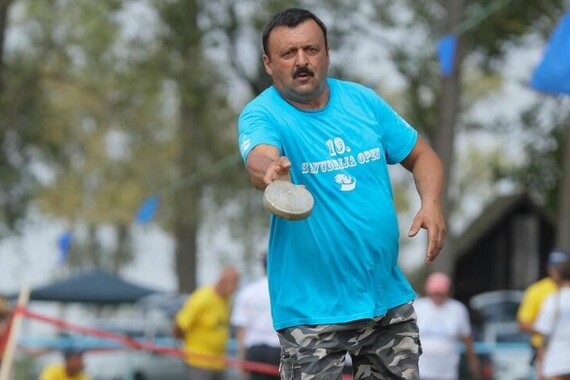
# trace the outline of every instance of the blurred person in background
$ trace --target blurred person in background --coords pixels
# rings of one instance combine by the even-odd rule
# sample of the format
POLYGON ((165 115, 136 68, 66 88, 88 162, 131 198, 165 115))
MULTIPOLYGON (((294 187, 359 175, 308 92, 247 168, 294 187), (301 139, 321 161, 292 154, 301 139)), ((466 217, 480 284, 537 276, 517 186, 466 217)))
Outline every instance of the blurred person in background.
POLYGON ((557 256, 557 251, 555 248, 549 255, 547 265, 548 276, 532 284, 525 290, 522 301, 517 312, 517 319, 520 329, 531 336, 530 341, 532 353, 531 365, 535 367, 535 377, 540 380, 541 365, 540 360, 537 360, 537 353, 542 344, 542 336, 534 330, 534 324, 540 312, 541 307, 545 299, 557 290, 557 285, 554 279, 555 278, 554 261, 557 256))
POLYGON ((190 295, 185 303, 175 316, 173 327, 174 336, 183 340, 187 356, 186 360, 189 370, 189 380, 222 380, 224 375, 226 347, 230 334, 229 326, 231 297, 237 288, 239 280, 239 272, 232 266, 226 266, 222 270, 216 283, 198 288, 190 295))
POLYGON ((254 367, 251 371, 246 369, 244 373, 249 373, 249 380, 270 380, 279 379, 278 370, 281 350, 278 336, 273 327, 269 294, 268 281, 266 274, 267 257, 264 253, 261 259, 264 275, 257 280, 247 285, 240 290, 236 298, 231 319, 232 324, 236 329, 236 335, 238 347, 238 359, 275 365, 275 375, 271 375, 264 372, 256 372, 254 367))
POLYGON ((474 379, 479 378, 480 366, 474 347, 468 310, 462 303, 450 297, 451 293, 451 280, 445 273, 435 272, 428 276, 425 283, 425 296, 414 301, 414 307, 416 311, 422 350, 419 361, 420 379, 425 380, 455 380, 459 378, 460 351, 459 341, 464 344, 470 371, 474 379))
POLYGON ((91 378, 84 374, 84 370, 83 351, 78 349, 68 349, 63 352, 64 362, 62 363, 51 364, 46 366, 42 371, 38 380, 91 380, 91 378))
POLYGON ((570 253, 560 250, 556 250, 550 255, 549 260, 553 278, 558 286, 557 290, 549 295, 544 301, 534 326, 534 330, 543 336, 542 344, 538 354, 541 364, 541 376, 546 380, 570 380, 570 253))

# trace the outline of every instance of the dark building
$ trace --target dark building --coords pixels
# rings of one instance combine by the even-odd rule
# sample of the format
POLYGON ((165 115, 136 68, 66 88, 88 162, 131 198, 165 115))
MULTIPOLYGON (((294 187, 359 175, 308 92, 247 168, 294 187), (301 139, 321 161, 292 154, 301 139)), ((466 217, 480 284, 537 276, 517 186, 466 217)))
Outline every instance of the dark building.
POLYGON ((453 277, 455 298, 467 304, 472 296, 479 293, 496 290, 524 290, 529 284, 546 275, 546 260, 555 240, 555 219, 546 213, 544 209, 525 194, 498 198, 488 206, 476 220, 452 243, 451 252, 456 258, 453 277))

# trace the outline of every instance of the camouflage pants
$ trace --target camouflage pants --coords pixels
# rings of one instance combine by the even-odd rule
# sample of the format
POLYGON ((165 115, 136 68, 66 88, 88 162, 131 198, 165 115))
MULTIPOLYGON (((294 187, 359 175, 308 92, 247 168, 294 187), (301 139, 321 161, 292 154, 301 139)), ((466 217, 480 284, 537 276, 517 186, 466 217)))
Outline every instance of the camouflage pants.
POLYGON ((282 380, 340 380, 345 360, 346 353, 351 355, 354 380, 374 379, 385 380, 419 380, 418 361, 421 350, 415 312, 411 303, 389 310, 385 316, 341 324, 298 326, 278 331, 282 347, 280 374, 282 380))

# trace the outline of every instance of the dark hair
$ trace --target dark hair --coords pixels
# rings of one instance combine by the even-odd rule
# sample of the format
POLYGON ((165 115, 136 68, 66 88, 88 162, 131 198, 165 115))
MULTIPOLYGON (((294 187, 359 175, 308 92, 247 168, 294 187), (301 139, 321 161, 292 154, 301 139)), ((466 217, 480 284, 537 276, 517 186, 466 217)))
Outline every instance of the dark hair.
POLYGON ((69 347, 63 350, 63 355, 65 359, 67 359, 73 356, 83 356, 84 352, 85 352, 84 349, 83 349, 76 347, 69 347))
POLYGON ((324 23, 315 15, 311 12, 307 10, 299 8, 288 8, 274 15, 270 21, 265 25, 262 36, 263 51, 266 55, 268 51, 268 42, 271 31, 275 28, 281 26, 285 26, 292 28, 297 26, 306 20, 313 19, 321 29, 323 33, 325 41, 325 47, 328 48, 327 33, 327 29, 324 23))

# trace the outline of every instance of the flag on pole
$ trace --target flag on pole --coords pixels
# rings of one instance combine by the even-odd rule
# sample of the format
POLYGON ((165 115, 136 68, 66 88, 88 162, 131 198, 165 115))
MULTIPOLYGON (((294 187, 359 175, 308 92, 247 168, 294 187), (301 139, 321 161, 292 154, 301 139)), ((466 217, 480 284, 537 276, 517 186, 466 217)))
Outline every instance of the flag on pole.
POLYGON ((437 50, 440 66, 440 70, 443 76, 447 77, 452 73, 454 68, 457 42, 457 36, 450 34, 439 40, 437 46, 437 50))
POLYGON ((558 95, 563 94, 570 94, 570 11, 567 11, 560 21, 551 35, 545 50, 541 61, 534 71, 530 84, 536 90, 546 93, 554 94, 558 95))
POLYGON ((156 196, 150 196, 144 200, 139 208, 135 217, 135 221, 142 224, 150 222, 153 218, 155 214, 159 204, 159 198, 156 196))
POLYGON ((71 231, 66 231, 65 233, 61 234, 59 238, 58 239, 58 246, 60 255, 59 256, 59 262, 60 264, 64 264, 67 260, 71 246, 72 242, 72 235, 71 231))

